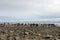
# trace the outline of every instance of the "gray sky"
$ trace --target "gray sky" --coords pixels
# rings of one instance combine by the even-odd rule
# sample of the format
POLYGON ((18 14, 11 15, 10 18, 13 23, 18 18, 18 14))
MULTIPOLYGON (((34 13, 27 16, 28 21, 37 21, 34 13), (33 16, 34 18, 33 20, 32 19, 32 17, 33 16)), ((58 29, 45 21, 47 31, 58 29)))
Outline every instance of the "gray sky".
POLYGON ((60 16, 60 0, 0 0, 0 16, 6 16, 19 17, 27 17, 25 16, 30 17, 44 16, 48 15, 49 16, 60 16))

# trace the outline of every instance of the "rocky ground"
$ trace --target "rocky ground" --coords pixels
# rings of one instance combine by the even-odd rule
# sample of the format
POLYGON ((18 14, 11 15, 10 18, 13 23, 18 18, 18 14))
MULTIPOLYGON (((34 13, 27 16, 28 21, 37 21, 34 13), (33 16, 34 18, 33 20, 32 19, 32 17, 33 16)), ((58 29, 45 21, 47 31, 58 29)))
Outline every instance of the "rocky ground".
POLYGON ((29 24, 31 25, 25 25, 27 24, 23 25, 22 24, 20 25, 7 25, 1 24, 0 27, 0 40, 60 40, 60 27, 56 26, 58 25, 50 24, 43 24, 33 25, 29 24))

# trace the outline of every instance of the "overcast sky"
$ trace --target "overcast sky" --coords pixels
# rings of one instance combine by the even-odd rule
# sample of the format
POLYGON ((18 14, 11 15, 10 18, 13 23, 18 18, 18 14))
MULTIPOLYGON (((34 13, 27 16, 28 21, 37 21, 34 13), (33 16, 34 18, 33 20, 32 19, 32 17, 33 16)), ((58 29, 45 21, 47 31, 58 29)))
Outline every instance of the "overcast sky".
POLYGON ((46 15, 51 16, 60 16, 60 0, 0 0, 0 16, 6 16, 19 17, 31 17, 44 16, 48 16, 46 15))

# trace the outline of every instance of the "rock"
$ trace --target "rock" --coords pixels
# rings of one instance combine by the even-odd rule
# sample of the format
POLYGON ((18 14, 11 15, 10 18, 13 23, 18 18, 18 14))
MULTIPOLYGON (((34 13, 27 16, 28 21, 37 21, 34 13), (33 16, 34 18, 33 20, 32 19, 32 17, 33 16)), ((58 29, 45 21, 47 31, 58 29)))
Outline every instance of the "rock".
POLYGON ((41 34, 38 34, 38 36, 41 36, 41 34))

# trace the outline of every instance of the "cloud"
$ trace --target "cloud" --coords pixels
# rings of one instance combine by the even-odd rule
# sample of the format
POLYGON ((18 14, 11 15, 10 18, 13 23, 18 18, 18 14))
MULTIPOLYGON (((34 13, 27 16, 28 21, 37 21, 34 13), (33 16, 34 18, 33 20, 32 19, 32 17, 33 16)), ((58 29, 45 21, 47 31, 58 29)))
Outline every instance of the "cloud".
POLYGON ((39 15, 39 16, 44 15, 45 16, 47 15, 52 16, 50 15, 54 16, 55 14, 55 16, 59 15, 60 17, 60 0, 0 0, 0 16, 12 16, 23 17, 28 16, 29 17, 39 15))

